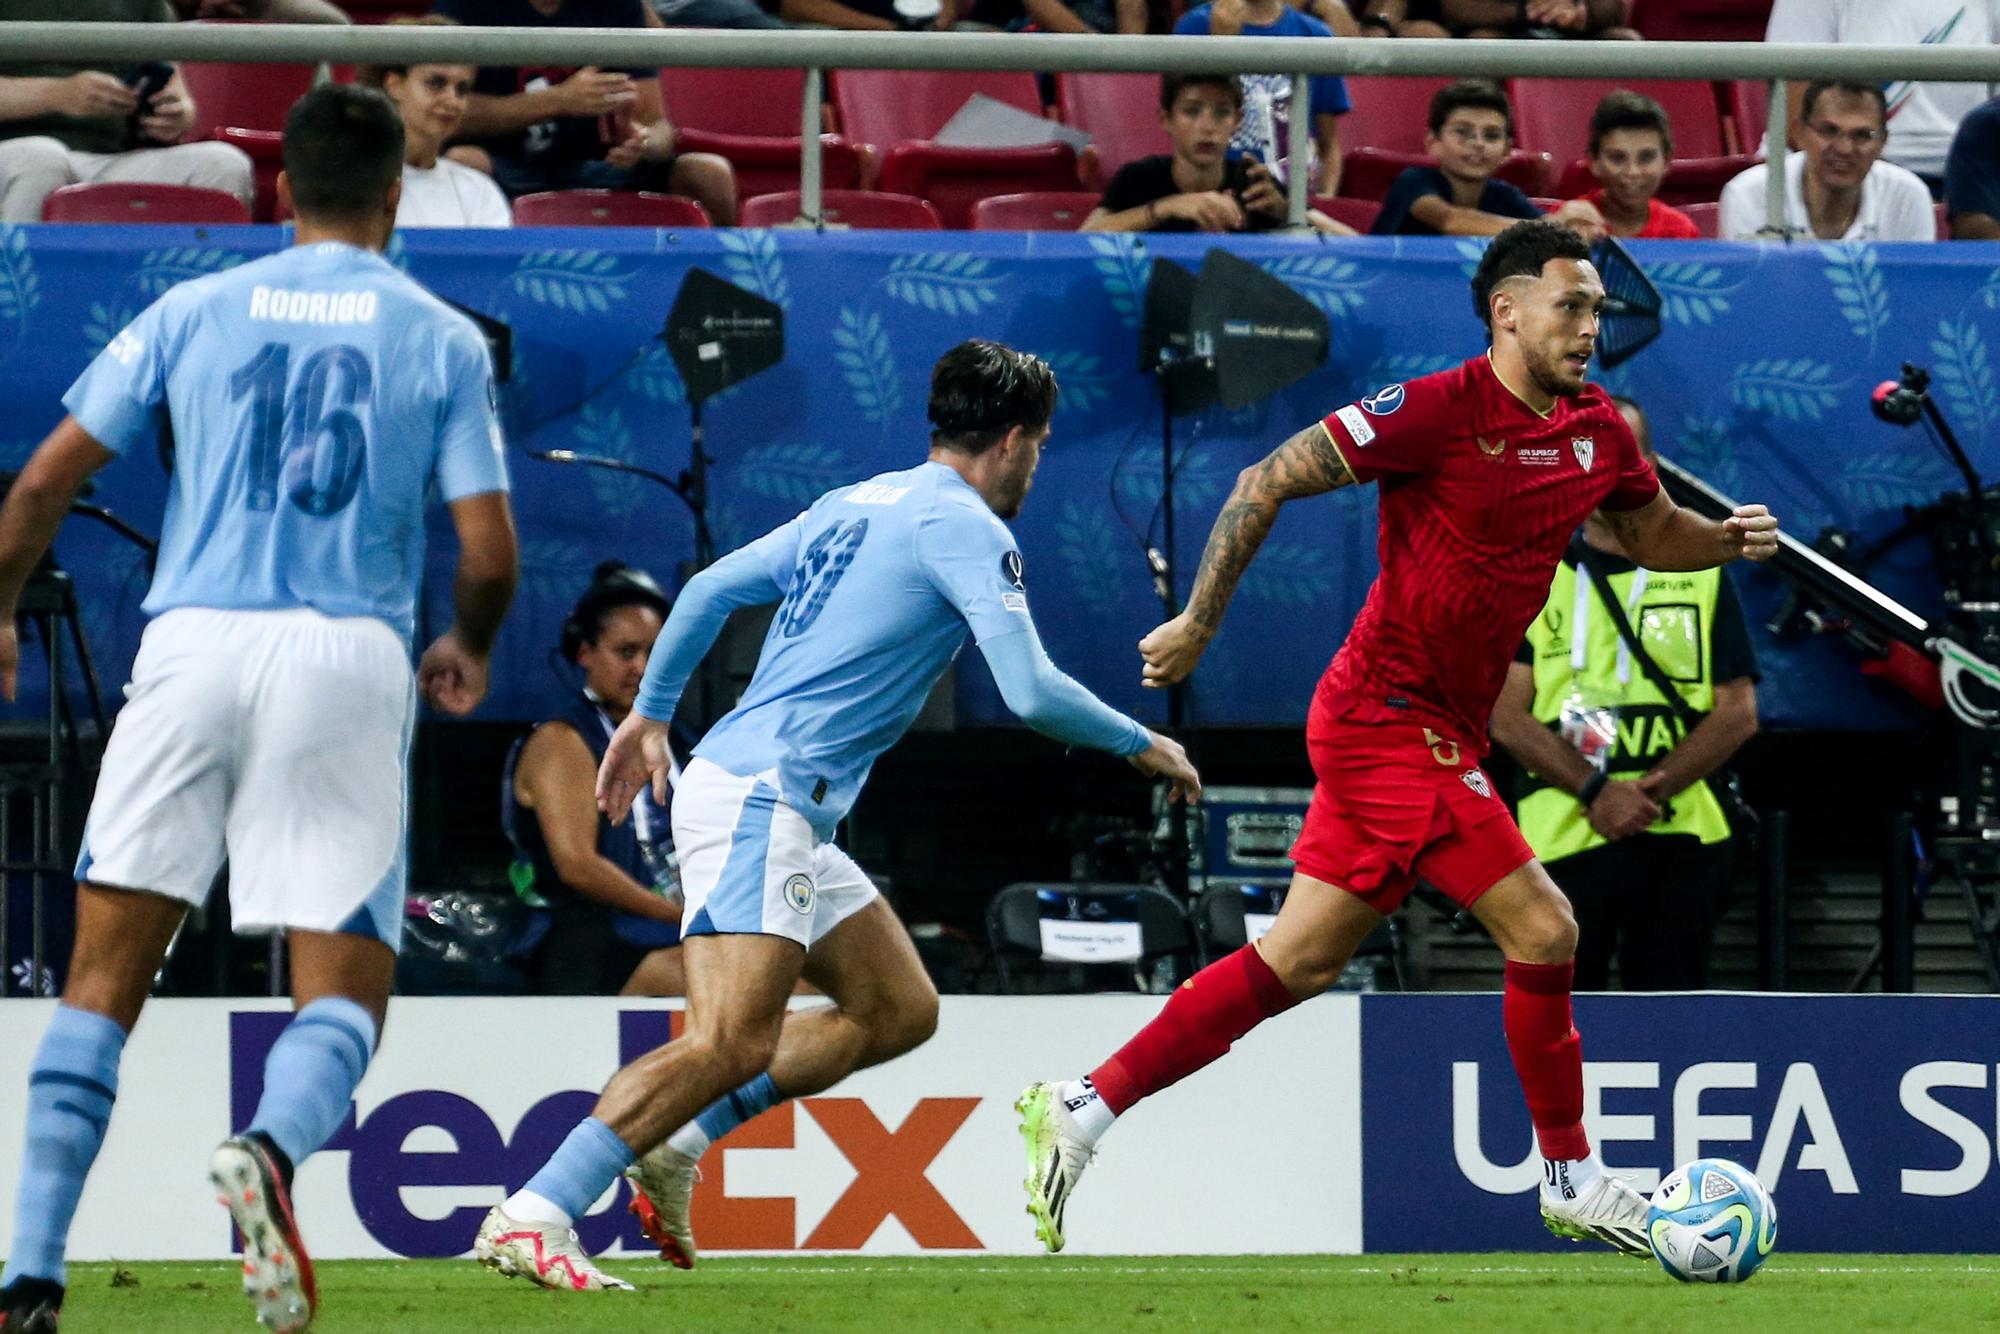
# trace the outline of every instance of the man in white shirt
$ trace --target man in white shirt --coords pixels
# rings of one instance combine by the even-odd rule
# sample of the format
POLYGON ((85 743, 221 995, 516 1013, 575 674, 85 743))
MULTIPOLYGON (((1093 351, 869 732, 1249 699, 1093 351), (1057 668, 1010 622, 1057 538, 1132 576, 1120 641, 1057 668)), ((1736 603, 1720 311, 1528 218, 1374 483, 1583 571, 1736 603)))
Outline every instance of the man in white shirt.
MULTIPOLYGON (((443 147, 462 123, 476 71, 471 65, 419 64, 364 66, 357 71, 357 81, 381 89, 397 107, 405 127, 403 189, 396 220, 399 228, 461 227, 506 228, 512 225, 511 207, 491 175, 440 154, 443 147)), ((431 15, 395 20, 391 23, 425 25, 453 24, 447 17, 431 15)))
MULTIPOLYGON (((1878 85, 1820 80, 1808 85, 1802 100, 1801 123, 1794 126, 1794 135, 1805 147, 1786 156, 1786 236, 1804 239, 1890 241, 1924 241, 1936 239, 1935 213, 1929 190, 1914 172, 1881 159, 1887 137, 1887 104, 1883 90, 1878 85)), ((1727 240, 1754 240, 1765 234, 1767 165, 1759 164, 1738 175, 1725 186, 1720 202, 1717 233, 1727 240)))
MULTIPOLYGON (((2000 0, 1775 0, 1767 26, 1766 41, 1837 44, 1912 44, 1964 46, 1993 45, 2000 37, 2000 0)), ((1929 186, 1941 182, 1952 137, 1962 117, 2000 89, 1985 84, 1896 81, 1886 87, 1891 132, 1885 155, 1889 161, 1920 174, 1929 186)), ((1801 122, 1800 105, 1805 85, 1789 85, 1793 125, 1801 122)), ((1807 147, 1794 137, 1794 147, 1807 147)))

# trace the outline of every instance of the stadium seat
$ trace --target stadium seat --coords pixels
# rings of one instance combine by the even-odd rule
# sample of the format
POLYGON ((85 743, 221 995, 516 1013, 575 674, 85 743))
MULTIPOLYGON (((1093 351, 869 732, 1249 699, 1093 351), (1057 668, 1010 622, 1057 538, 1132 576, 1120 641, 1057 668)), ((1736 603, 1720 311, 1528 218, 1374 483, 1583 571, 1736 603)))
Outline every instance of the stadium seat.
MULTIPOLYGON (((682 153, 709 152, 727 159, 735 171, 739 199, 799 188, 802 139, 795 135, 789 137, 741 135, 682 129, 677 146, 682 153)), ((821 134, 822 185, 829 189, 854 189, 862 184, 863 165, 861 155, 839 135, 821 134)))
POLYGON ((1700 203, 1691 203, 1681 206, 1683 211, 1695 225, 1703 238, 1714 238, 1718 236, 1719 222, 1719 202, 1712 201, 1700 203))
POLYGON ((931 202, 948 228, 961 230, 969 225, 971 206, 980 199, 1023 192, 1072 191, 1077 185, 1076 156, 1070 145, 1055 143, 1025 148, 997 149, 945 148, 922 142, 903 142, 889 149, 877 182, 883 192, 913 195, 931 202))
POLYGON ((1123 165, 1144 156, 1171 153, 1171 141, 1160 121, 1158 106, 1160 78, 1148 74, 1064 73, 1058 77, 1058 108, 1062 121, 1089 134, 1095 151, 1087 184, 1100 189, 1123 165))
POLYGON ((217 137, 215 132, 226 127, 279 132, 292 105, 312 87, 316 68, 310 64, 238 64, 207 62, 184 62, 180 66, 183 81, 196 106, 196 121, 188 137, 195 140, 217 137))
POLYGON ((1763 40, 1773 0, 1640 0, 1633 23, 1648 40, 1721 41, 1757 42, 1763 40))
POLYGON ((1936 240, 1945 241, 1952 239, 1949 214, 1947 204, 1943 202, 1937 202, 1934 206, 1936 218, 1936 240))
POLYGON ((670 228, 707 228, 712 225, 704 208, 691 198, 649 192, 581 189, 538 193, 522 196, 513 202, 513 218, 516 226, 628 226, 670 228))
POLYGON ((1013 883, 998 891, 987 908, 988 935, 1004 992, 1049 992, 1102 991, 1110 986, 1148 990, 1160 961, 1168 961, 1175 981, 1190 969, 1194 944, 1187 913, 1175 897, 1157 885, 1086 882, 1013 883), (1080 959, 1078 945, 1095 945, 1105 953, 1099 962, 1080 959), (1085 939, 1059 940, 1063 927, 1075 928, 1074 935, 1085 939))
MULTIPOLYGON (((1689 203, 1717 200, 1724 186, 1743 171, 1756 164, 1761 159, 1745 156, 1728 156, 1716 158, 1673 159, 1659 192, 1659 198, 1667 204, 1682 207, 1689 203)), ((1578 160, 1564 169, 1553 193, 1564 199, 1574 198, 1596 188, 1597 183, 1585 161, 1578 160)))
POLYGON ((1769 107, 1769 88, 1763 81, 1741 80, 1729 84, 1729 95, 1731 122, 1736 142, 1735 151, 1753 155, 1768 147, 1764 143, 1769 107))
MULTIPOLYGON (((822 193, 823 221, 828 225, 863 230, 937 230, 943 228, 937 211, 922 199, 908 196, 856 190, 827 190, 822 193)), ((795 190, 749 198, 741 205, 739 221, 743 227, 774 227, 792 224, 799 216, 801 195, 795 190)))
POLYGON ((748 68, 661 69, 660 80, 666 112, 672 123, 683 131, 696 130, 720 134, 798 139, 802 131, 803 70, 748 68))
POLYGON ((1311 206, 1329 217, 1365 234, 1369 231, 1382 209, 1378 200, 1318 196, 1311 199, 1311 206))
POLYGON ((105 182, 61 187, 45 197, 41 220, 53 223, 111 223, 248 224, 252 218, 240 199, 225 191, 196 187, 138 182, 105 182))
MULTIPOLYGON (((1395 180, 1407 167, 1432 165, 1432 159, 1424 153, 1402 153, 1372 148, 1361 148, 1344 153, 1340 192, 1341 196, 1380 201, 1395 180)), ((1545 154, 1534 154, 1518 150, 1505 158, 1494 175, 1532 196, 1545 193, 1550 173, 1550 162, 1545 154)))
POLYGON ((1452 81, 1442 77, 1400 78, 1356 75, 1345 80, 1352 108, 1340 121, 1340 136, 1344 149, 1373 148, 1394 153, 1424 155, 1429 103, 1436 92, 1452 81))
POLYGON ((970 216, 970 229, 982 231, 1077 231, 1101 198, 1096 192, 1050 191, 996 196, 980 200, 973 205, 970 216))
POLYGON ((1522 149, 1550 154, 1556 161, 1567 162, 1587 155, 1589 119, 1605 93, 1621 88, 1651 96, 1663 106, 1671 124, 1676 155, 1687 157, 1719 157, 1727 154, 1715 88, 1711 83, 1682 81, 1579 79, 1523 79, 1514 81, 1512 93, 1517 125, 1517 141, 1522 149))
MULTIPOLYGON (((1283 902, 1285 886, 1228 882, 1213 884, 1196 898, 1189 912, 1198 965, 1204 967, 1245 946, 1263 933, 1251 929, 1253 922, 1266 928, 1283 902)), ((1383 960, 1390 965, 1396 991, 1406 989, 1403 942, 1405 927, 1400 914, 1377 924, 1353 954, 1358 961, 1383 960)))
POLYGON ((282 167, 282 131, 225 127, 215 131, 212 138, 236 147, 250 158, 253 171, 254 201, 251 214, 256 222, 276 221, 276 178, 282 167))
POLYGON ((1036 77, 1024 71, 840 70, 833 75, 831 100, 838 114, 840 132, 853 143, 871 145, 886 151, 892 145, 905 140, 930 140, 976 94, 982 94, 1035 116, 1044 114, 1036 77))

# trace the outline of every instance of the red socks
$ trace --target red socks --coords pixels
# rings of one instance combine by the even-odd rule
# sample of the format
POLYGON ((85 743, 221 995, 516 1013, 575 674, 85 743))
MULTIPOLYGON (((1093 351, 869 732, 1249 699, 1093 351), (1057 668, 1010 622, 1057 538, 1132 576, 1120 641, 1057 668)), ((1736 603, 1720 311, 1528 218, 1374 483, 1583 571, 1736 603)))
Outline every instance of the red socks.
POLYGON ((1502 1027, 1544 1158, 1578 1160, 1588 1157, 1590 1149, 1582 1123, 1583 1099, 1581 1040, 1572 1023, 1571 991, 1574 963, 1538 964, 1506 960, 1502 1027))
POLYGON ((1298 1003, 1252 945, 1247 945, 1196 974, 1173 993, 1161 1013, 1089 1077, 1104 1103, 1114 1114, 1123 1114, 1131 1105, 1201 1069, 1227 1052, 1236 1040, 1264 1020, 1288 1010, 1298 1003))

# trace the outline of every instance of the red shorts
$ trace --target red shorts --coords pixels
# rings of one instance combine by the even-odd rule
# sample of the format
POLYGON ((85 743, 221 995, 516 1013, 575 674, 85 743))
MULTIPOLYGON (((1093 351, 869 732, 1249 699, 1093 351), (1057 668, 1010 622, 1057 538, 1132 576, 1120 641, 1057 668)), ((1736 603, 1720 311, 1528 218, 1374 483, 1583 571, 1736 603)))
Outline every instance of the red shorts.
POLYGON ((1347 890, 1385 915, 1395 910, 1420 880, 1469 908, 1488 888, 1534 858, 1513 818, 1468 748, 1419 725, 1355 723, 1332 718, 1316 704, 1307 727, 1308 750, 1318 783, 1291 858, 1302 873, 1347 890))

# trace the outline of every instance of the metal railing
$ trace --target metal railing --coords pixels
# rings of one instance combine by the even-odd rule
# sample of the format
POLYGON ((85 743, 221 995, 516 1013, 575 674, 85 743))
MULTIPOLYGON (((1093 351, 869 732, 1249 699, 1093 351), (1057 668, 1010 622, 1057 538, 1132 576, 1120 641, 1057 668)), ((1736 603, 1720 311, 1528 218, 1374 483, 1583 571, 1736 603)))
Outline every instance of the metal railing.
MULTIPOLYGON (((820 132, 825 70, 846 68, 1168 73, 1223 71, 1290 74, 1294 106, 1307 106, 1306 78, 1323 75, 1763 80, 1769 84, 1768 143, 1782 147, 1788 134, 1785 82, 1823 78, 1880 81, 1887 78, 2000 84, 2000 48, 1665 42, 1592 42, 1208 37, 1195 42, 1182 37, 668 29, 518 29, 466 27, 152 24, 0 22, 0 62, 50 60, 82 64, 163 60, 186 61, 797 68, 805 71, 801 132, 802 220, 821 223, 820 132)), ((1288 172, 1290 222, 1303 226, 1307 204, 1309 116, 1289 117, 1288 172)), ((1782 230, 1787 205, 1781 153, 1767 174, 1767 222, 1782 230)))

